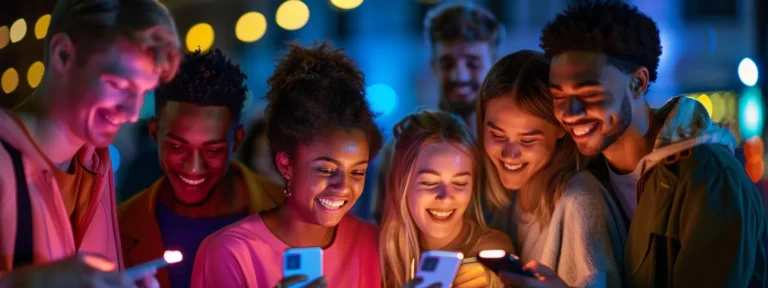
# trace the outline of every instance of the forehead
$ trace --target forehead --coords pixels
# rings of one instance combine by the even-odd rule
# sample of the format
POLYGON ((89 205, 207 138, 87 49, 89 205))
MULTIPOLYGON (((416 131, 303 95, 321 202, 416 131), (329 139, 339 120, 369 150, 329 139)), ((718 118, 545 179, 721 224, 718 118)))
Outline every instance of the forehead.
POLYGON ((602 53, 578 51, 564 53, 554 56, 551 62, 550 79, 550 84, 558 85, 567 84, 577 84, 577 82, 596 81, 607 84, 603 82, 613 82, 621 78, 624 74, 616 67, 608 62, 608 57, 602 53))
POLYGON ((348 161, 354 163, 368 160, 369 156, 369 148, 367 139, 364 133, 358 130, 332 129, 321 137, 317 137, 310 143, 300 145, 297 149, 297 157, 301 158, 305 157, 314 159, 320 157, 327 157, 342 162, 348 161))
POLYGON ((216 106, 200 106, 196 104, 169 100, 161 111, 161 115, 159 115, 161 126, 165 127, 170 132, 178 136, 194 134, 215 135, 226 134, 231 125, 232 118, 230 112, 226 107, 216 106))
POLYGON ((459 40, 444 42, 436 42, 434 46, 434 55, 437 57, 452 57, 456 58, 469 56, 474 57, 479 57, 490 56, 491 52, 491 47, 488 42, 467 42, 459 40))
POLYGON ((508 133, 528 133, 537 130, 545 130, 554 125, 546 120, 536 116, 519 106, 511 95, 505 95, 489 100, 486 105, 485 118, 486 123, 490 122, 508 133))
POLYGON ((422 148, 418 155, 415 165, 415 169, 416 171, 424 169, 454 173, 469 172, 471 168, 472 160, 468 152, 459 146, 452 143, 441 142, 428 144, 422 148))
MULTIPOLYGON (((156 72, 156 64, 154 54, 140 45, 130 41, 122 37, 118 37, 115 41, 100 53, 96 53, 89 58, 88 67, 97 67, 102 69, 106 72, 116 74, 135 81, 145 83, 153 83, 157 84, 160 74, 156 72)), ((85 42, 84 45, 89 45, 85 42)))

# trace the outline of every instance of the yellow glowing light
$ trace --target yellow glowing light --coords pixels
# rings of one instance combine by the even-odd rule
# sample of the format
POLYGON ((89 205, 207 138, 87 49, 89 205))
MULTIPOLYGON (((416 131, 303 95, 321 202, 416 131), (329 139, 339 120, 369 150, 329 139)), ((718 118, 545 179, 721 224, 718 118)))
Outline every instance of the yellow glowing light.
POLYGON ((711 118, 713 108, 711 99, 706 94, 702 94, 698 96, 697 99, 705 108, 711 118))
POLYGON ((335 6, 338 8, 347 10, 356 8, 362 4, 363 0, 331 0, 330 2, 335 6))
POLYGON ((186 46, 189 51, 195 51, 199 48, 203 52, 211 48, 214 42, 215 36, 212 26, 206 23, 198 23, 190 28, 186 36, 186 46))
POLYGON ((51 18, 51 14, 47 14, 42 16, 37 20, 37 21, 35 25, 35 35, 37 39, 44 39, 47 34, 47 33, 51 18))
POLYGON ((4 48, 9 42, 9 30, 7 26, 0 26, 0 49, 4 48))
POLYGON ((44 72, 45 67, 43 63, 39 61, 37 61, 31 65, 27 72, 27 81, 31 88, 35 88, 38 86, 42 79, 44 72))
POLYGON ((19 80, 19 76, 17 71, 13 68, 8 68, 2 75, 0 82, 3 91, 7 94, 11 93, 17 88, 19 80))
POLYGON ((241 16, 239 20, 237 21, 235 29, 235 34, 238 39, 244 42, 254 42, 262 38, 266 31, 267 27, 267 23, 266 19, 264 15, 258 12, 248 12, 241 16))
POLYGON ((27 30, 27 25, 24 19, 20 18, 13 23, 10 29, 10 39, 13 44, 22 40, 26 34, 27 30))
POLYGON ((724 101, 720 93, 713 93, 711 97, 710 96, 711 100, 713 109, 711 115, 713 122, 717 123, 721 122, 725 113, 725 107, 724 101))
POLYGON ((300 0, 290 0, 282 3, 278 8, 276 12, 276 23, 282 28, 288 30, 297 30, 303 27, 309 21, 310 13, 308 6, 300 0))

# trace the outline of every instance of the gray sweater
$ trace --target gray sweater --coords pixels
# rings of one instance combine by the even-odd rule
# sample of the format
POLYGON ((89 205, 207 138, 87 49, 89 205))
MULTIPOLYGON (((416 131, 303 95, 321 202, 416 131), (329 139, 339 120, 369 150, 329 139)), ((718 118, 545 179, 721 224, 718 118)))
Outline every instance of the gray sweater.
MULTIPOLYGON (((543 226, 540 237, 531 237, 545 242, 538 261, 551 268, 571 287, 621 287, 623 276, 623 251, 627 236, 627 229, 621 219, 621 212, 610 194, 593 175, 585 170, 574 175, 569 181, 565 190, 556 204, 550 223, 543 226)), ((514 241, 521 238, 516 235, 518 230, 514 210, 514 201, 508 208, 493 212, 491 226, 506 233, 514 241)), ((512 243, 517 247, 524 247, 523 243, 512 243)))

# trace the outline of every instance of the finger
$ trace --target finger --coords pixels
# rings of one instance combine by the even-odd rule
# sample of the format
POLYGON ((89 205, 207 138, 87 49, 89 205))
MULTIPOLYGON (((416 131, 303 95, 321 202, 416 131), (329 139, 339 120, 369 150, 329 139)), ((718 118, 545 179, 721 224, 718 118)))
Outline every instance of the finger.
POLYGON ((145 270, 138 274, 135 274, 123 273, 124 278, 125 277, 129 277, 131 283, 143 283, 146 281, 150 281, 145 279, 149 278, 154 279, 156 274, 157 270, 156 268, 150 268, 152 269, 145 270))
POLYGON ((415 287, 423 282, 423 278, 419 277, 416 277, 405 284, 402 288, 411 288, 415 287))
POLYGON ((285 278, 280 281, 279 286, 280 287, 287 287, 307 280, 307 276, 302 274, 297 274, 299 275, 293 275, 285 278))
POLYGON ((327 286, 327 282, 325 277, 319 277, 317 278, 308 284, 303 287, 310 288, 322 288, 327 286))
POLYGON ((476 279, 480 277, 485 277, 485 272, 482 266, 471 266, 472 264, 465 264, 460 267, 454 280, 453 279, 454 286, 463 284, 476 279))
POLYGON ((464 282, 460 284, 454 285, 454 287, 459 288, 474 288, 489 287, 488 282, 485 278, 485 276, 482 276, 482 277, 471 279, 468 281, 464 282))
POLYGON ((545 265, 539 263, 535 261, 532 261, 527 263, 524 267, 524 269, 530 271, 539 275, 546 278, 557 277, 557 274, 552 269, 545 265))
POLYGON ((149 288, 160 288, 160 285, 158 280, 153 276, 149 276, 144 278, 140 281, 142 285, 142 287, 149 288))
POLYGON ((435 282, 437 283, 434 283, 428 286, 427 288, 442 288, 442 284, 439 282, 435 282))

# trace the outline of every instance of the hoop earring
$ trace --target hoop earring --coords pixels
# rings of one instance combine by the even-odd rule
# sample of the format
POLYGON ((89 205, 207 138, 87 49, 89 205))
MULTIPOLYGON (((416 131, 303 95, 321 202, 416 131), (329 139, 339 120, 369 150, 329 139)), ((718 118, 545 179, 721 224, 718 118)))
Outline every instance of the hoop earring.
POLYGON ((286 180, 286 187, 284 191, 285 198, 286 197, 290 197, 292 193, 287 190, 288 187, 290 182, 289 180, 286 180))

